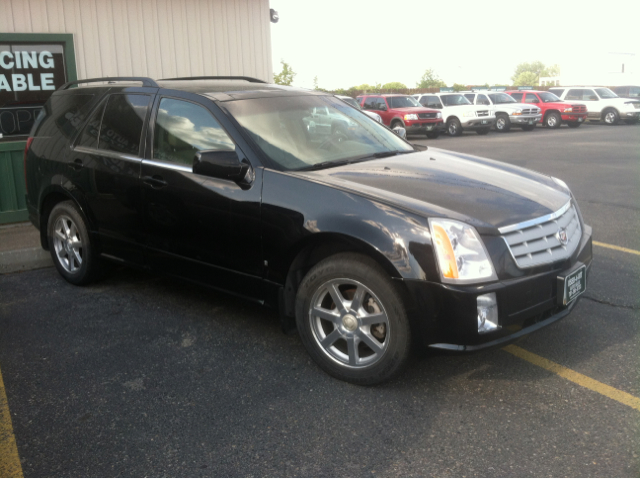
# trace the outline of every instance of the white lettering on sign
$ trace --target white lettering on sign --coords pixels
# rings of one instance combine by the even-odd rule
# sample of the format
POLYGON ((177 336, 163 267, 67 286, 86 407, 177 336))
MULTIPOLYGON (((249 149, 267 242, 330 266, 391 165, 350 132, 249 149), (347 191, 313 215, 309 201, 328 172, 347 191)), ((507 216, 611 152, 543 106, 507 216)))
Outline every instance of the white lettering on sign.
POLYGON ((40 84, 35 83, 33 74, 29 74, 25 75, 21 74, 11 74, 11 83, 9 83, 5 75, 0 74, 0 91, 24 91, 55 90, 54 81, 54 73, 40 73, 40 84))
POLYGON ((9 51, 4 51, 0 52, 0 67, 7 69, 25 69, 38 68, 49 69, 54 68, 55 64, 53 56, 51 52, 45 50, 39 53, 35 51, 21 51, 13 53, 9 51))

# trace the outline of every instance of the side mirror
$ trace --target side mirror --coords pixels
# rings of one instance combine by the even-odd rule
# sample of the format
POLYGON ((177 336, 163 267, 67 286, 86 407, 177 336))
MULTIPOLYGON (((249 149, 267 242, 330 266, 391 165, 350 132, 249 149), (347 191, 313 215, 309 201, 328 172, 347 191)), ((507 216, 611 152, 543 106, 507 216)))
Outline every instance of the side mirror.
POLYGON ((236 152, 228 150, 204 150, 196 153, 193 163, 193 173, 216 178, 238 182, 244 179, 250 167, 249 165, 240 161, 236 152))
POLYGON ((402 127, 396 127, 391 130, 395 133, 395 134, 401 138, 406 139, 406 129, 402 127))

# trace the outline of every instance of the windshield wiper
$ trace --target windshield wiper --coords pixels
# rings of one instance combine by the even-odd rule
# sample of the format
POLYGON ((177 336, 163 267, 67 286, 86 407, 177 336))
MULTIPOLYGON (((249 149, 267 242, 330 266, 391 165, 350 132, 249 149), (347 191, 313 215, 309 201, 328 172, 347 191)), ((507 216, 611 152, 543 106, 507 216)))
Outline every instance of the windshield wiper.
POLYGON ((342 160, 330 160, 296 170, 297 171, 311 171, 340 166, 376 159, 384 158, 401 154, 414 152, 410 150, 406 151, 395 150, 393 151, 380 152, 369 155, 342 160))

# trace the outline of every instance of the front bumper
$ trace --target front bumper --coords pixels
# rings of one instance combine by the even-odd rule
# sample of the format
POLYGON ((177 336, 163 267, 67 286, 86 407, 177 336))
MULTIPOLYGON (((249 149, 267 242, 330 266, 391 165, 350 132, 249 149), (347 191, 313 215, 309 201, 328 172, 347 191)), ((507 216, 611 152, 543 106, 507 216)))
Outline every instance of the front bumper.
POLYGON ((435 132, 442 132, 446 130, 445 125, 442 120, 436 121, 413 120, 411 121, 405 121, 405 128, 408 134, 418 133, 435 132))
POLYGON ((518 125, 534 125, 541 120, 542 116, 543 115, 540 114, 536 115, 532 115, 520 116, 522 115, 514 116, 510 116, 509 118, 512 124, 517 126, 518 125))
POLYGON ((582 122, 586 121, 587 117, 587 113, 578 114, 568 113, 562 113, 561 116, 562 121, 578 122, 582 122))
POLYGON ((467 119, 463 117, 459 117, 461 121, 461 125, 463 129, 473 130, 492 127, 495 123, 495 116, 491 117, 487 116, 488 117, 479 117, 467 119))
POLYGON ((589 285, 588 276, 592 260, 592 250, 591 227, 584 225, 582 241, 571 258, 535 273, 484 285, 454 285, 424 281, 404 281, 413 300, 412 327, 420 343, 428 348, 458 352, 470 352, 507 344, 523 336, 562 319, 572 311, 580 297, 565 306, 558 304, 558 279, 582 264, 587 267, 587 289, 589 285), (495 292, 497 301, 499 330, 484 334, 478 333, 477 312, 477 296, 495 292))

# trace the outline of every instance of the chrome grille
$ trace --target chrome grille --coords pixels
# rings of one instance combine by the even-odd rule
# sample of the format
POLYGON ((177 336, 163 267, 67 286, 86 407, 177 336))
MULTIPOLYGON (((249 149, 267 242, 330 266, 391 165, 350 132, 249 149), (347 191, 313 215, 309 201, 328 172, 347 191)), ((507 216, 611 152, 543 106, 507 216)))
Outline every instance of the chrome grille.
POLYGON ((571 105, 572 111, 574 113, 586 113, 587 111, 587 109, 585 105, 571 105))
POLYGON ((523 115, 536 114, 538 114, 538 109, 536 108, 534 109, 523 109, 522 112, 523 115))
POLYGON ((418 115, 420 119, 431 119, 436 118, 437 114, 437 112, 432 112, 434 113, 419 113, 418 115))
POLYGON ((499 230, 507 244, 518 267, 525 268, 551 263, 566 259, 573 253, 579 244, 582 234, 579 218, 575 207, 569 202, 561 209, 550 215, 516 225, 504 227, 499 230), (559 239, 559 231, 564 228, 568 241, 566 245, 562 245, 559 239))
POLYGON ((488 116, 489 113, 488 110, 485 110, 481 111, 477 111, 477 116, 480 117, 484 116, 488 116))

